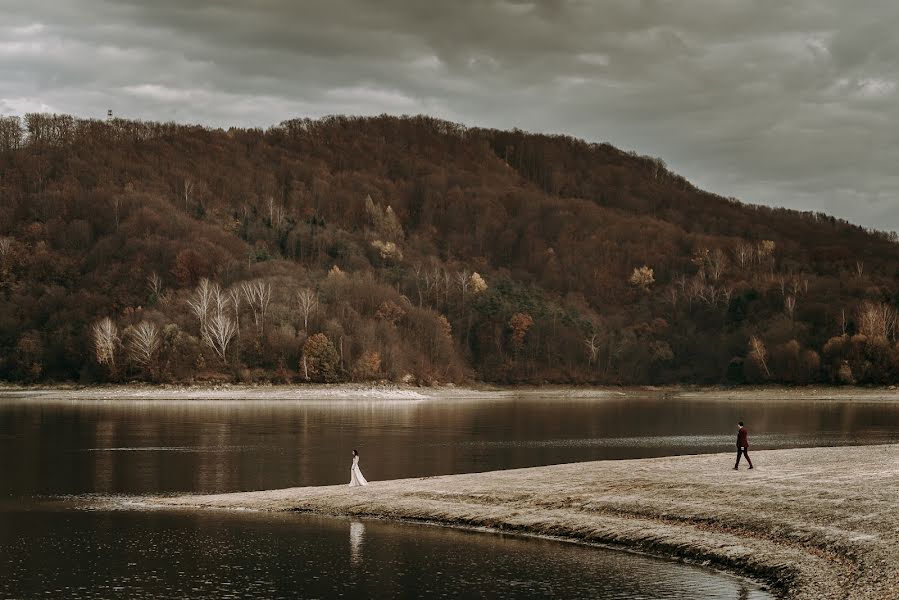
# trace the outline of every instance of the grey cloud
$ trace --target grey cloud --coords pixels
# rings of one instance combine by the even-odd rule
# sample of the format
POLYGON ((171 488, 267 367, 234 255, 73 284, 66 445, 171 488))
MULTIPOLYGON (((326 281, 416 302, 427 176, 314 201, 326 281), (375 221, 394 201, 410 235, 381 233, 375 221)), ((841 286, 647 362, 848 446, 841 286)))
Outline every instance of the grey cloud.
POLYGON ((899 116, 899 41, 890 30, 899 17, 899 5, 878 0, 851 5, 835 0, 644 0, 586 1, 459 0, 454 2, 339 0, 299 2, 291 0, 191 0, 70 0, 54 3, 23 0, 0 0, 0 113, 51 110, 101 117, 108 106, 127 117, 263 126, 291 117, 331 114, 426 113, 471 124, 565 133, 662 157, 674 169, 704 188, 747 201, 826 211, 868 226, 899 230, 899 179, 892 174, 899 159, 899 134, 893 125, 899 116))

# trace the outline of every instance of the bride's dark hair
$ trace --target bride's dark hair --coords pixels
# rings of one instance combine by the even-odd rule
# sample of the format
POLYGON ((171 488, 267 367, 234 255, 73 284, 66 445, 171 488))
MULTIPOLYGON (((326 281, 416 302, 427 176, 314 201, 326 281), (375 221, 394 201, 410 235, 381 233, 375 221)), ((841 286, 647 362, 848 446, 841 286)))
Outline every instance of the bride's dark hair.
POLYGON ((358 451, 355 449, 353 449, 353 455, 358 456, 358 451))

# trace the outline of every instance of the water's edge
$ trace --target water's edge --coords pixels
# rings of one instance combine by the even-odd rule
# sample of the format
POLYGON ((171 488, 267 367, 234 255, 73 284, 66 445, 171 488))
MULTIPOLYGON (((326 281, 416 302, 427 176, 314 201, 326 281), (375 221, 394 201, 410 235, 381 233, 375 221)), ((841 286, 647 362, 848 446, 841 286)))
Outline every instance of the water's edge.
MULTIPOLYGON (((352 518, 413 524, 487 533, 548 540, 582 546, 599 548, 619 552, 662 559, 680 564, 707 569, 726 576, 738 578, 774 595, 778 598, 786 598, 787 587, 782 576, 770 579, 767 573, 744 569, 737 565, 722 562, 717 560, 715 556, 700 556, 701 552, 692 556, 683 553, 675 554, 662 548, 652 549, 644 549, 634 545, 628 545, 613 540, 601 541, 561 535, 552 535, 532 531, 527 528, 511 529, 469 524, 431 519, 396 518, 374 515, 353 515, 352 518)), ((346 519, 349 515, 336 515, 318 511, 297 509, 286 512, 324 516, 346 519)))

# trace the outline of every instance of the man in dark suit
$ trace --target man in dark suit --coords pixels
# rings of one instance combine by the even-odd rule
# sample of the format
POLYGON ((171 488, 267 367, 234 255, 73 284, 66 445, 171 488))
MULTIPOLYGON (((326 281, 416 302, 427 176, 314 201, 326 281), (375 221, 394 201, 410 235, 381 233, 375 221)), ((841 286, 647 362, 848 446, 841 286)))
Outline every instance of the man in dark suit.
POLYGON ((749 469, 753 468, 752 462, 748 455, 748 448, 749 444, 748 439, 748 431, 741 420, 738 424, 739 428, 738 430, 736 443, 737 449, 737 456, 734 470, 738 470, 741 456, 745 456, 746 460, 749 465, 749 469))

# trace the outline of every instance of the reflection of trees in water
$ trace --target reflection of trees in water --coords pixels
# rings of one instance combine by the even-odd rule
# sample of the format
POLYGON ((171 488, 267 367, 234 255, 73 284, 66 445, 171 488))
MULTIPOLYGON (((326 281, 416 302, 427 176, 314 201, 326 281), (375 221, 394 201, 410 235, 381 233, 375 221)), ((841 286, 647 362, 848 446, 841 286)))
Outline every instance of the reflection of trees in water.
MULTIPOLYGON (((93 491, 100 493, 107 493, 118 491, 114 479, 116 474, 115 467, 116 455, 112 452, 97 452, 94 457, 93 480, 93 491)), ((97 421, 94 431, 93 447, 100 448, 114 446, 117 438, 117 433, 119 422, 112 419, 102 419, 97 421)))
POLYGON ((665 399, 661 393, 596 399, 571 389, 571 397, 544 397, 537 392, 486 400, 430 400, 426 401, 354 399, 301 401, 279 400, 114 400, 42 401, 39 409, 18 402, 4 406, 3 418, 12 418, 15 432, 37 425, 41 439, 28 439, 13 474, 3 472, 3 482, 14 481, 22 489, 35 489, 48 453, 70 449, 129 448, 135 452, 98 451, 73 456, 71 467, 55 473, 61 487, 102 493, 187 490, 210 493, 228 491, 345 483, 350 447, 358 447, 365 458, 365 474, 375 480, 499 469, 607 458, 633 458, 687 451, 732 450, 737 420, 744 420, 750 429, 750 443, 755 449, 857 442, 887 442, 899 439, 899 411, 895 403, 840 399, 814 401, 831 393, 824 388, 773 400, 748 396, 736 398, 665 399))
POLYGON ((361 552, 365 534, 365 525, 361 522, 355 521, 350 523, 349 533, 350 545, 350 554, 351 562, 355 564, 360 562, 362 558, 361 552))

